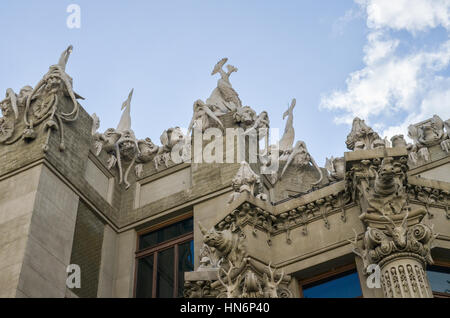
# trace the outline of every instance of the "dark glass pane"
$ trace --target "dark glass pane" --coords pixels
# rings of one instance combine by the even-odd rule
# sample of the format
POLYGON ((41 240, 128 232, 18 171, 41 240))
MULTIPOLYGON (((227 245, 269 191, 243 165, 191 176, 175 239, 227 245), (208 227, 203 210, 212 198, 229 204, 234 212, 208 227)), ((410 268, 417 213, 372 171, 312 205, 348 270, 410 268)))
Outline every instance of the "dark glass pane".
POLYGON ((178 274, 178 289, 177 293, 178 297, 183 297, 184 276, 184 272, 194 271, 194 241, 190 241, 179 245, 178 274))
POLYGON ((441 292, 450 294, 450 268, 438 266, 430 266, 428 270, 427 269, 427 274, 430 284, 432 291, 441 292))
POLYGON ((153 269, 153 265, 154 255, 150 255, 146 257, 139 259, 138 262, 137 284, 136 289, 136 298, 151 298, 152 296, 153 269))
POLYGON ((190 218, 185 220, 168 226, 159 230, 140 236, 139 241, 139 249, 145 249, 164 242, 175 238, 193 231, 193 220, 194 219, 190 218))
POLYGON ((157 263, 157 298, 173 298, 174 282, 174 247, 169 249, 158 252, 157 263))
POLYGON ((340 275, 337 277, 333 277, 325 281, 319 282, 309 286, 305 286, 303 289, 303 293, 305 298, 351 298, 358 297, 362 295, 362 293, 358 276, 359 275, 355 272, 340 275))

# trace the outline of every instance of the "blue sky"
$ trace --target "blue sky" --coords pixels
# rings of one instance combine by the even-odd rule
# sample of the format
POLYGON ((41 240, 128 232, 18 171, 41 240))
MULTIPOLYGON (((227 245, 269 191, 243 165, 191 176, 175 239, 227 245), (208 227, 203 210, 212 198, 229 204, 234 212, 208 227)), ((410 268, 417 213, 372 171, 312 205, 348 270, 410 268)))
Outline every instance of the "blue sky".
POLYGON ((346 136, 350 130, 349 123, 354 115, 361 116, 382 134, 406 133, 407 123, 424 119, 435 113, 447 120, 450 115, 450 46, 449 42, 450 18, 450 4, 443 0, 397 0, 393 6, 388 0, 365 0, 223 1, 205 0, 128 1, 42 0, 38 1, 8 0, 0 2, 0 34, 2 45, 0 52, 0 91, 11 87, 17 92, 25 85, 35 85, 69 44, 75 46, 66 71, 73 78, 75 90, 87 99, 81 103, 89 113, 96 113, 101 119, 101 131, 117 126, 121 113, 120 107, 131 89, 135 88, 132 103, 132 126, 138 138, 149 137, 157 143, 163 130, 175 126, 187 127, 191 119, 193 102, 198 99, 206 100, 216 85, 217 78, 210 75, 213 65, 223 57, 229 57, 229 63, 240 69, 230 77, 233 84, 245 105, 249 105, 258 112, 268 110, 272 127, 285 129, 281 116, 294 96, 297 100, 294 122, 297 140, 305 141, 310 152, 320 164, 324 164, 326 156, 343 156, 346 136), (81 29, 68 29, 66 7, 73 2, 81 7, 81 29))

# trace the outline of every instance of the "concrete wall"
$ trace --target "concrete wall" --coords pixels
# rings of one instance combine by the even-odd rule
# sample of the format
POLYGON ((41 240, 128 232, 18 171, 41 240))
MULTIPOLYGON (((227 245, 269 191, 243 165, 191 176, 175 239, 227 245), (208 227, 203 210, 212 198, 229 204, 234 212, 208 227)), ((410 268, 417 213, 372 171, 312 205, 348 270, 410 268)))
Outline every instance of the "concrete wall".
POLYGON ((78 203, 78 196, 59 179, 45 165, 40 165, 0 181, 0 233, 0 286, 1 284, 0 297, 64 297, 66 288, 66 269, 69 264, 78 203))
POLYGON ((419 178, 419 176, 423 178, 434 180, 442 181, 450 183, 450 163, 447 163, 442 165, 422 172, 417 175, 419 178))
POLYGON ((140 185, 140 193, 136 196, 137 200, 134 206, 141 207, 173 194, 186 190, 190 187, 191 180, 190 175, 191 175, 189 166, 187 168, 174 172, 174 173, 159 179, 140 185))
POLYGON ((116 263, 117 234, 109 225, 105 225, 103 240, 101 261, 99 277, 98 296, 100 298, 109 298, 113 297, 115 277, 116 263))
POLYGON ((42 166, 37 166, 28 170, 16 174, 0 181, 0 287, 0 297, 16 297, 16 292, 19 296, 23 296, 21 292, 17 292, 17 287, 19 283, 19 279, 27 245, 32 215, 36 199, 37 192, 42 166))
POLYGON ((290 236, 292 241, 291 245, 286 243, 286 237, 285 233, 272 237, 273 245, 273 256, 277 261, 278 265, 284 266, 287 273, 292 273, 297 271, 346 254, 351 253, 351 246, 347 240, 353 238, 353 228, 358 234, 363 232, 363 226, 359 218, 359 207, 353 207, 346 211, 347 217, 347 221, 343 222, 340 217, 340 213, 335 213, 328 216, 328 220, 331 228, 327 229, 324 225, 324 221, 320 218, 308 224, 307 227, 308 235, 303 235, 301 226, 292 230, 290 236))
POLYGON ((115 255, 115 267, 113 297, 124 298, 128 298, 133 297, 134 289, 135 256, 137 235, 134 229, 122 233, 117 236, 115 255))
POLYGON ((65 297, 67 273, 66 269, 70 262, 71 251, 78 205, 78 196, 50 171, 47 167, 43 166, 42 169, 32 217, 26 250, 21 272, 18 289, 23 294, 30 297, 65 297))

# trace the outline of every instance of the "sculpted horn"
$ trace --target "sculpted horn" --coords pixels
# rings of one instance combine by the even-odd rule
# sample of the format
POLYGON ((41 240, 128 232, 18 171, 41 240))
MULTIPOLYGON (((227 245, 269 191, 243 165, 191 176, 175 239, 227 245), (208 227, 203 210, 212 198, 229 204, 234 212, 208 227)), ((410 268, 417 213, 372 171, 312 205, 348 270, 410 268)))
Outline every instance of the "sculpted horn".
POLYGON ((203 235, 206 235, 208 231, 207 230, 199 221, 198 224, 198 225, 203 235))
POLYGON ((310 154, 310 160, 312 164, 317 170, 318 171, 320 176, 318 180, 319 181, 317 181, 311 184, 315 185, 320 184, 318 183, 322 182, 323 178, 323 173, 319 166, 317 164, 312 156, 310 154))
POLYGON ((404 218, 402 221, 401 227, 402 226, 404 228, 408 227, 407 226, 407 221, 409 214, 407 211, 404 218))

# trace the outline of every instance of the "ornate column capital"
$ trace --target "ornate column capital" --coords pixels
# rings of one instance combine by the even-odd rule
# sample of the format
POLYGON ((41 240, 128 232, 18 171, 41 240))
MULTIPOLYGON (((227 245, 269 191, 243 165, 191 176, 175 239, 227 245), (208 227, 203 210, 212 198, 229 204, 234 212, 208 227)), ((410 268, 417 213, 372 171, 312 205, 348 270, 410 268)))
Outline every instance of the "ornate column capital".
POLYGON ((354 252, 362 258, 366 272, 371 264, 379 266, 381 274, 381 283, 385 297, 433 297, 425 272, 426 265, 433 263, 431 255, 432 242, 436 236, 432 227, 422 222, 427 212, 423 207, 415 207, 409 204, 406 188, 407 182, 407 157, 400 153, 395 156, 388 156, 385 149, 383 158, 375 157, 348 163, 347 182, 347 188, 351 190, 354 198, 361 208, 360 218, 366 228, 363 239, 363 248, 357 247, 357 236, 353 242, 354 246, 354 252))

